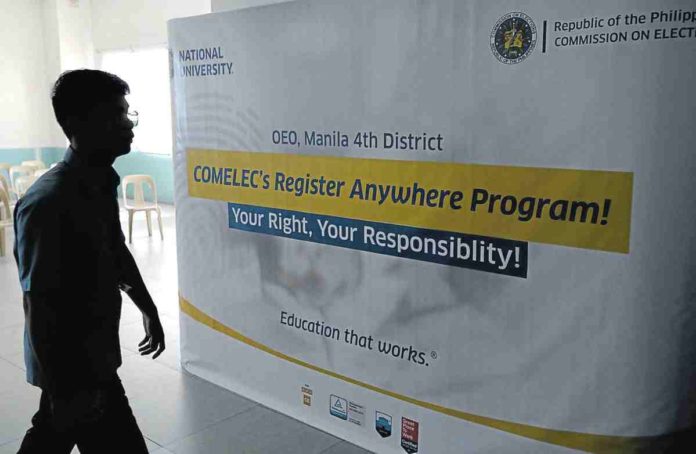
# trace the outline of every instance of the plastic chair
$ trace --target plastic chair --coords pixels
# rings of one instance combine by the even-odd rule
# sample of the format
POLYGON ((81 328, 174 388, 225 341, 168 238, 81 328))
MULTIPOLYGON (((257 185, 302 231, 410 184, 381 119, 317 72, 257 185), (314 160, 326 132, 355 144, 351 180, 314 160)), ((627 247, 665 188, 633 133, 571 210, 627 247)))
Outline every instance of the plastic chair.
POLYGON ((8 181, 2 173, 0 173, 0 188, 2 188, 6 193, 9 196, 11 192, 10 185, 8 181))
POLYGON ((9 194, 1 184, 0 187, 0 257, 5 256, 5 229, 13 227, 13 222, 9 198, 9 194))
POLYGON ((9 171, 10 177, 11 191, 17 195, 16 181, 18 177, 23 176, 29 176, 34 174, 35 168, 28 166, 12 166, 9 171))
POLYGON ((4 171, 7 175, 9 178, 9 172, 10 168, 14 165, 8 163, 0 162, 0 174, 4 173, 2 172, 4 171))
MULTIPOLYGON (((13 165, 8 163, 0 162, 0 176, 5 176, 7 179, 7 181, 10 181, 10 170, 13 165)), ((7 191, 9 192, 7 193, 11 195, 11 191, 7 191)))
POLYGON ((14 205, 12 202, 11 193, 12 195, 11 187, 8 181, 2 173, 0 173, 0 189, 4 190, 10 204, 10 211, 13 211, 14 205))
POLYGON ((128 212, 128 223, 129 243, 132 243, 132 229, 134 212, 145 211, 148 231, 148 235, 152 237, 151 211, 156 211, 158 218, 158 224, 161 238, 163 241, 163 233, 161 217, 161 211, 157 202, 157 190, 153 178, 148 175, 129 175, 122 178, 123 203, 125 208, 128 212), (143 189, 145 184, 151 188, 153 202, 145 202, 143 189), (127 189, 129 185, 133 185, 133 191, 134 199, 130 201, 127 197, 127 189))
POLYGON ((23 161, 21 165, 23 166, 35 168, 33 169, 37 170, 46 169, 46 165, 43 161, 39 160, 26 160, 28 161, 23 161))
POLYGON ((32 174, 33 175, 23 175, 16 178, 15 183, 15 190, 18 197, 22 197, 38 178, 32 174))

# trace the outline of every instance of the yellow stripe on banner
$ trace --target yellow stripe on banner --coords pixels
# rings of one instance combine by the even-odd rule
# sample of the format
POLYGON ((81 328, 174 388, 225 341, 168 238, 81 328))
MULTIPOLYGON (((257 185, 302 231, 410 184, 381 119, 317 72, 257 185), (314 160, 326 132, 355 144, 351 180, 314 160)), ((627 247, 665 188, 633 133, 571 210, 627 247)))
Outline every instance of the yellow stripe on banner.
POLYGON ((545 443, 597 453, 628 453, 653 452, 661 446, 672 446, 676 439, 684 434, 691 435, 691 430, 667 435, 646 437, 624 437, 556 430, 496 419, 469 413, 420 400, 393 392, 308 363, 280 352, 245 336, 239 332, 214 319, 197 308, 180 295, 180 310, 195 320, 219 332, 276 357, 314 371, 375 392, 424 408, 470 422, 545 443))
POLYGON ((440 162, 410 161, 253 152, 221 151, 191 149, 186 151, 189 196, 258 206, 428 229, 624 253, 629 251, 633 174, 624 172, 483 165, 440 162))

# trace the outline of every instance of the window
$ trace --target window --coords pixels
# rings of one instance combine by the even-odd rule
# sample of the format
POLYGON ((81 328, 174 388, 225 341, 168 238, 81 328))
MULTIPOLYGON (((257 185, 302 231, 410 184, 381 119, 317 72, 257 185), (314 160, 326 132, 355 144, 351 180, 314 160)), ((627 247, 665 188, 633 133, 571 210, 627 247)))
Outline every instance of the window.
POLYGON ((166 48, 154 48, 150 49, 107 51, 101 53, 100 69, 118 75, 130 85, 131 93, 127 97, 131 109, 139 112, 139 123, 135 130, 133 149, 147 153, 171 154, 172 146, 171 111, 168 52, 166 48))

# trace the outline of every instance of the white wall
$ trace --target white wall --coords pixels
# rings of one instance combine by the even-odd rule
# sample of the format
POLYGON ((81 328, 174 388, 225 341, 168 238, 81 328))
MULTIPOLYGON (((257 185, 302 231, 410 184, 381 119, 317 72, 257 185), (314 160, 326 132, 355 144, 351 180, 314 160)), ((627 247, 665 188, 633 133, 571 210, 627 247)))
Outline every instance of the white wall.
POLYGON ((210 13, 210 0, 92 0, 92 20, 94 47, 97 51, 117 49, 151 47, 167 45, 167 28, 166 23, 169 19, 210 13))
MULTIPOLYGON (((61 71, 61 51, 57 6, 57 0, 43 0, 42 17, 44 53, 44 65, 47 84, 50 86, 57 78, 61 71)), ((58 144, 65 144, 66 140, 62 131, 55 120, 49 102, 49 109, 47 115, 46 133, 49 145, 58 146, 58 144)))
MULTIPOLYGON (((42 0, 42 26, 44 50, 44 66, 47 80, 50 86, 63 71, 82 68, 94 68, 94 55, 91 20, 91 0, 42 0)), ((50 108, 47 131, 50 144, 57 146, 64 146, 66 142, 64 135, 54 118, 50 108)))
POLYGON ((282 3, 296 0, 211 0, 211 6, 212 12, 218 12, 235 10, 255 6, 259 6, 278 3, 282 3))
POLYGON ((2 64, 0 71, 0 134, 0 148, 30 148, 53 145, 48 123, 52 118, 50 99, 50 83, 46 74, 43 28, 42 2, 38 0, 0 0, 0 60, 2 64))
POLYGON ((61 61, 59 27, 58 21, 57 4, 57 0, 42 0, 42 29, 44 49, 44 63, 49 80, 55 79, 61 73, 61 61))
POLYGON ((94 51, 91 19, 92 13, 91 0, 45 0, 49 3, 55 3, 59 34, 61 70, 85 68, 94 68, 94 51))
POLYGON ((65 139, 54 118, 50 98, 50 90, 59 74, 67 69, 94 68, 96 50, 138 48, 167 44, 166 21, 172 18, 210 13, 210 0, 0 0, 0 88, 0 149, 15 148, 65 147, 65 139))

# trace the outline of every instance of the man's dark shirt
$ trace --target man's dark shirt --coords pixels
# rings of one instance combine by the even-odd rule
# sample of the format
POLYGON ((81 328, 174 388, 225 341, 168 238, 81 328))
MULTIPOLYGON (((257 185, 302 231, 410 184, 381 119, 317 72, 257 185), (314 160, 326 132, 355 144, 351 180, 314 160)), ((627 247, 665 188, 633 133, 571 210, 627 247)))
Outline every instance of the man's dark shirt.
POLYGON ((40 178, 19 201, 15 209, 15 254, 23 293, 26 320, 24 338, 27 382, 43 388, 66 389, 96 385, 111 378, 121 363, 119 332, 121 301, 119 286, 121 281, 120 256, 125 245, 119 220, 116 190, 120 180, 113 168, 88 168, 70 147, 63 161, 40 178), (30 314, 49 321, 47 332, 38 333, 50 347, 50 358, 39 361, 32 340, 37 338, 31 332, 30 314), (52 377, 48 384, 45 375, 52 377))

